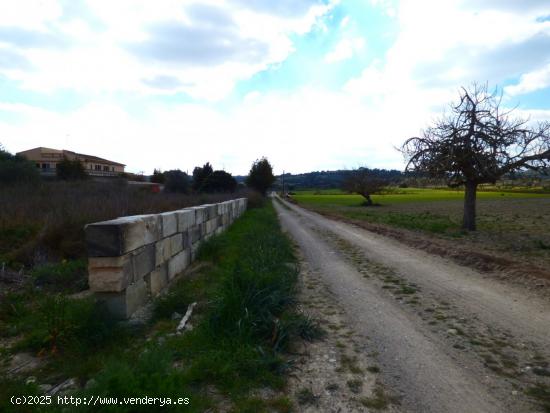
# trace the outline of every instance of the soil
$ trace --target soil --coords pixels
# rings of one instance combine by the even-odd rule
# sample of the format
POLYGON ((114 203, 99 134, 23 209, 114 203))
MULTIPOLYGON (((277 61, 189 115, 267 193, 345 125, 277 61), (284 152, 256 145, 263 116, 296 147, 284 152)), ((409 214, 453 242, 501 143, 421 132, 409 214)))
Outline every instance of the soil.
POLYGON ((401 411, 448 412, 519 412, 544 411, 549 408, 550 379, 548 375, 550 316, 550 304, 544 295, 545 286, 532 290, 518 287, 441 257, 429 254, 392 239, 349 224, 332 220, 290 204, 275 202, 283 225, 300 247, 311 272, 326 285, 330 293, 343 309, 343 322, 355 332, 358 348, 368 348, 371 357, 367 363, 375 363, 380 369, 377 379, 400 405, 394 403, 401 411))

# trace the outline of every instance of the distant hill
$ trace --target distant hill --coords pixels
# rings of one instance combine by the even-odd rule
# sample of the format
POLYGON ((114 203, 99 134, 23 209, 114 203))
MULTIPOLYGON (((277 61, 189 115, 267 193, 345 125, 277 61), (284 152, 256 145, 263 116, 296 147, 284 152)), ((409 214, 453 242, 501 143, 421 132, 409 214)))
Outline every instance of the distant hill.
MULTIPOLYGON (((349 174, 351 170, 338 170, 334 171, 318 171, 299 174, 291 174, 289 173, 284 175, 285 186, 290 190, 311 189, 325 189, 340 188, 344 180, 349 174)), ((404 175, 400 170, 393 170, 379 169, 369 169, 375 176, 386 179, 392 182, 396 182, 402 179, 404 175)), ((283 178, 281 174, 278 178, 276 185, 281 186, 283 178)))
MULTIPOLYGON (((317 171, 299 174, 286 173, 284 176, 285 186, 289 191, 308 189, 331 189, 340 188, 345 178, 351 171, 349 170, 337 170, 335 171, 317 171)), ((394 184, 405 182, 410 185, 414 186, 433 185, 445 185, 445 181, 434 179, 430 179, 420 174, 412 172, 405 173, 401 171, 393 169, 376 169, 368 169, 375 175, 385 179, 394 184), (418 182, 415 178, 422 180, 424 182, 418 182)), ((546 173, 534 173, 530 171, 524 171, 506 175, 504 179, 512 180, 531 179, 549 180, 550 170, 546 173)), ((282 186, 282 175, 279 175, 275 184, 275 189, 280 189, 282 186)), ((236 176, 234 177, 239 183, 244 184, 246 176, 236 176)))

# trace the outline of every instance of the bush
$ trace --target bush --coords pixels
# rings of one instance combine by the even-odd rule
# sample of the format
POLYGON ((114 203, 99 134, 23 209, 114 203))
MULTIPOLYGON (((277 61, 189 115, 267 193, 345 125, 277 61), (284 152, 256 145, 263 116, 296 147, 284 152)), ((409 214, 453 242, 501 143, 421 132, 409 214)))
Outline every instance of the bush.
POLYGON ((249 209, 260 208, 264 206, 266 201, 264 197, 258 192, 253 190, 249 190, 245 192, 245 193, 247 200, 247 208, 249 209))
POLYGON ((237 187, 237 181, 228 173, 224 171, 218 170, 210 174, 204 181, 200 189, 200 192, 212 193, 219 192, 234 192, 237 187))
POLYGON ((31 275, 34 279, 35 285, 46 288, 52 291, 61 292, 76 292, 84 290, 88 288, 87 279, 87 270, 85 260, 81 260, 63 261, 59 263, 52 263, 46 264, 36 267, 31 271, 31 275))
POLYGON ((67 158, 63 158, 63 160, 57 164, 56 173, 57 177, 62 180, 84 180, 88 178, 84 166, 81 161, 77 159, 71 160, 67 158))
POLYGON ((268 189, 272 186, 276 179, 273 173, 273 169, 271 165, 268 160, 264 157, 259 160, 255 161, 252 166, 246 181, 247 186, 254 189, 264 196, 265 196, 268 189))
POLYGON ((60 294, 49 294, 42 297, 36 305, 35 310, 26 316, 24 320, 28 334, 17 346, 38 351, 43 350, 53 353, 70 353, 84 355, 119 337, 122 332, 122 328, 116 324, 105 307, 91 298, 83 299, 70 299, 60 294))
POLYGON ((0 144, 0 184, 11 185, 25 183, 37 183, 40 179, 39 174, 34 164, 23 157, 17 155, 13 155, 3 149, 0 144))
POLYGON ((195 167, 193 171, 193 190, 196 192, 201 192, 203 186, 207 178, 213 173, 213 169, 210 163, 208 162, 201 167, 195 167))
POLYGON ((150 182, 162 184, 165 182, 165 177, 164 173, 161 172, 161 170, 154 169, 154 171, 152 177, 151 175, 150 182))
POLYGON ((171 193, 182 193, 184 194, 189 192, 189 180, 188 175, 180 170, 171 170, 164 173, 165 179, 165 191, 171 193))

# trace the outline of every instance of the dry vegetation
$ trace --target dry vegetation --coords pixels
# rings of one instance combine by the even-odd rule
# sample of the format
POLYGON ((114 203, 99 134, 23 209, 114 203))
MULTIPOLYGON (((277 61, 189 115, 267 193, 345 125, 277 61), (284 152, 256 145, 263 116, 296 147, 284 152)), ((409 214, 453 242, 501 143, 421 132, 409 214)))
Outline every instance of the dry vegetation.
POLYGON ((381 206, 366 208, 361 206, 361 198, 353 195, 320 195, 298 194, 293 197, 299 204, 322 213, 352 221, 359 225, 383 234, 395 237, 413 246, 423 248, 434 253, 451 257, 464 264, 470 265, 482 270, 495 270, 507 267, 517 273, 536 273, 546 278, 544 274, 550 265, 550 196, 543 194, 508 192, 482 192, 478 201, 478 232, 465 232, 461 230, 461 222, 463 207, 462 194, 438 190, 423 190, 418 193, 414 189, 409 193, 375 196, 374 200, 381 206))
POLYGON ((0 193, 0 263, 5 262, 13 268, 19 269, 22 265, 27 268, 53 261, 65 259, 78 259, 85 257, 85 249, 83 228, 85 224, 111 219, 121 216, 163 212, 200 204, 217 202, 243 195, 243 194, 207 194, 192 195, 160 193, 151 193, 149 189, 134 187, 121 180, 108 183, 88 181, 80 182, 46 182, 36 185, 3 187, 0 193))

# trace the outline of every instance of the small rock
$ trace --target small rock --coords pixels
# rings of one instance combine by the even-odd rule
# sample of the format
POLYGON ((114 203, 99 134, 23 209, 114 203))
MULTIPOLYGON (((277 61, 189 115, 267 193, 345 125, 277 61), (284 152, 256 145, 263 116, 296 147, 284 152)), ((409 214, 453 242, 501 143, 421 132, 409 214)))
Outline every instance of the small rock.
POLYGON ((456 329, 452 328, 450 329, 448 329, 447 332, 449 334, 455 335, 459 332, 456 329))
POLYGON ((514 390, 510 393, 514 396, 516 396, 518 393, 518 391, 514 390))
POLYGON ((41 366, 41 360, 34 356, 29 353, 18 353, 11 359, 7 372, 10 373, 20 373, 29 372, 41 366))
POLYGON ((32 384, 36 382, 36 377, 34 376, 30 376, 26 379, 25 384, 27 385, 32 384))
POLYGON ((42 393, 46 393, 50 391, 53 387, 51 384, 40 384, 38 387, 42 393))
POLYGON ((183 317, 180 313, 176 312, 174 312, 171 317, 172 320, 179 320, 183 317))
POLYGON ((76 388, 77 386, 77 382, 76 378, 70 378, 51 389, 50 394, 53 395, 72 389, 76 388))
POLYGON ((92 378, 93 379, 88 380, 85 385, 85 389, 89 389, 93 387, 97 384, 97 382, 96 380, 92 378))

